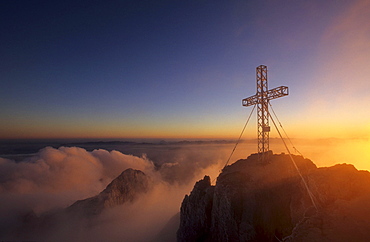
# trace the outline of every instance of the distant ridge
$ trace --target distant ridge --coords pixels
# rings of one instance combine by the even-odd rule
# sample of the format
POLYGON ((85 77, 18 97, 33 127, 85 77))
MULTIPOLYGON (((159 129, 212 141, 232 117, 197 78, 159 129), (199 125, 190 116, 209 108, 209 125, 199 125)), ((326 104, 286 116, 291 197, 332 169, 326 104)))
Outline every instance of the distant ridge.
POLYGON ((231 143, 235 143, 235 141, 233 140, 189 140, 173 141, 169 141, 161 140, 157 142, 144 142, 124 141, 99 141, 79 142, 65 143, 61 146, 78 145, 84 144, 91 145, 166 145, 187 144, 220 144, 231 143))
POLYGON ((8 158, 12 159, 18 155, 22 157, 22 158, 32 154, 36 154, 39 150, 48 146, 55 148, 58 148, 62 146, 69 147, 74 146, 84 148, 90 150, 102 148, 107 149, 114 149, 115 147, 122 146, 130 147, 137 146, 148 146, 181 145, 189 145, 194 144, 198 145, 207 144, 231 144, 236 142, 233 140, 189 140, 173 141, 159 140, 155 142, 151 141, 151 142, 122 141, 117 140, 109 141, 97 140, 99 141, 78 141, 76 142, 72 141, 70 142, 49 140, 43 141, 44 140, 33 141, 29 141, 23 140, 18 142, 14 141, 10 142, 6 142, 4 141, 0 142, 0 156, 4 158, 8 158))

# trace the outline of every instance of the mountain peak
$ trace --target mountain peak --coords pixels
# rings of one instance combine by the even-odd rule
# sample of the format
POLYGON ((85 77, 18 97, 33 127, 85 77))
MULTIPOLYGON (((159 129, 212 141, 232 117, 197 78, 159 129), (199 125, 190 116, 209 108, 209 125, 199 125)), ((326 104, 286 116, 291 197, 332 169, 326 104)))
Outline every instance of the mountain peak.
POLYGON ((68 213, 77 214, 82 214, 86 216, 90 216, 98 214, 104 209, 120 205, 127 202, 133 202, 138 196, 140 194, 148 192, 150 188, 150 183, 149 178, 146 174, 139 170, 135 170, 130 168, 124 171, 116 178, 99 194, 93 197, 82 200, 77 201, 66 209, 68 213))
POLYGON ((212 186, 206 177, 196 183, 191 194, 185 197, 181 206, 180 225, 177 235, 178 241, 275 241, 279 240, 290 241, 343 241, 344 237, 348 242, 352 238, 362 241, 368 241, 370 237, 368 226, 370 222, 370 208, 363 206, 359 209, 358 204, 368 204, 370 200, 370 183, 370 173, 356 170, 353 166, 344 164, 331 167, 317 168, 313 162, 300 156, 292 156, 295 166, 288 154, 271 154, 269 161, 264 163, 258 162, 257 155, 252 155, 229 166, 225 167, 217 179, 216 185, 212 186), (304 183, 308 185, 318 209, 316 210, 309 195, 304 183), (296 169, 295 164, 299 169, 300 175, 296 169))

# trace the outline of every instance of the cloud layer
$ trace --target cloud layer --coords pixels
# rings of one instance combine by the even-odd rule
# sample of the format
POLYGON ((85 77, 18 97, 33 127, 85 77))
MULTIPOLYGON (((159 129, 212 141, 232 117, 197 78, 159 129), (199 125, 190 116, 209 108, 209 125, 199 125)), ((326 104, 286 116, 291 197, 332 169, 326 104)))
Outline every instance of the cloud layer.
MULTIPOLYGON (((44 235, 35 235, 37 239, 46 239, 57 240, 64 239, 80 241, 84 241, 98 238, 112 240, 120 239, 135 240, 146 240, 156 235, 170 218, 177 213, 184 195, 190 191, 195 181, 200 178, 206 173, 217 173, 222 159, 219 152, 200 152, 199 148, 182 149, 172 153, 172 161, 167 154, 156 153, 156 160, 163 161, 155 164, 144 155, 140 157, 123 154, 117 150, 110 151, 99 149, 89 152, 82 148, 74 147, 61 147, 57 149, 47 147, 40 150, 37 154, 19 162, 0 158, 0 232, 4 237, 0 239, 14 239, 14 230, 23 218, 32 211, 37 215, 53 210, 67 207, 77 200, 83 199, 94 196, 100 192, 116 177, 124 170, 131 168, 140 170, 151 177, 155 188, 134 204, 126 204, 106 211, 92 221, 68 221, 50 234, 44 235), (141 230, 145 230, 147 232, 136 234, 141 230), (78 233, 74 230, 78 227, 78 233)), ((31 237, 26 239, 36 239, 31 237)))
MULTIPOLYGON (((178 212, 184 196, 191 191, 196 181, 202 178, 206 175, 210 175, 212 180, 216 178, 229 156, 234 144, 230 143, 223 144, 193 144, 133 147, 129 148, 137 155, 127 155, 115 150, 98 149, 90 151, 76 147, 44 148, 34 155, 19 162, 7 159, 0 158, 0 239, 6 240, 29 239, 49 240, 90 241, 98 240, 115 241, 119 240, 132 241, 144 241, 153 240, 170 218, 178 212), (126 204, 107 210, 92 220, 83 219, 76 221, 65 220, 58 228, 47 234, 37 235, 25 238, 13 237, 20 233, 17 229, 24 219, 33 211, 37 216, 67 207, 77 200, 84 199, 98 194, 115 178, 127 168, 138 169, 150 176, 154 187, 152 191, 142 196, 134 204, 126 204)), ((296 146, 304 156, 311 159, 319 166, 330 166, 340 162, 352 163, 359 169, 370 169, 366 162, 369 157, 366 150, 369 144, 369 140, 317 140, 309 142, 308 140, 294 140, 296 146)), ((239 145, 229 162, 232 163, 255 152, 255 144, 246 142, 239 145)), ((280 140, 271 139, 271 147, 275 153, 286 152, 280 140)), ((176 231, 172 230, 173 237, 176 231)))

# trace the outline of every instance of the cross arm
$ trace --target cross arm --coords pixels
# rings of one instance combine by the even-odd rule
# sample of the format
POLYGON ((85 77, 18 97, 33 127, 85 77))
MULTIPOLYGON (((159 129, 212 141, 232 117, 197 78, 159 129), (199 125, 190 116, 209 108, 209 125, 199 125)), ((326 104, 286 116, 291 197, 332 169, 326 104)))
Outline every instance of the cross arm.
POLYGON ((242 106, 252 106, 258 103, 259 97, 259 95, 255 94, 257 95, 254 95, 250 97, 246 98, 242 100, 242 106))
POLYGON ((289 95, 288 87, 284 86, 279 86, 281 87, 274 88, 264 93, 266 93, 265 95, 267 96, 262 95, 262 93, 257 93, 257 94, 250 97, 246 98, 242 100, 242 105, 245 106, 252 106, 256 104, 260 103, 263 97, 269 100, 272 100, 281 97, 289 95))
POLYGON ((277 87, 267 91, 267 96, 268 100, 270 100, 285 96, 287 96, 289 94, 288 87, 284 86, 279 86, 281 87, 277 87))

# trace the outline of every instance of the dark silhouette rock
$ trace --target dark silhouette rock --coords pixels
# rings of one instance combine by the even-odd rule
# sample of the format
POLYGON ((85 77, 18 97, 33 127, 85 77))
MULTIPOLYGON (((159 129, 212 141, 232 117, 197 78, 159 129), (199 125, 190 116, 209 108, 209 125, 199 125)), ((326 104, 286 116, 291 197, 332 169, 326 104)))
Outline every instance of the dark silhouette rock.
POLYGON ((191 196, 186 195, 182 203, 180 215, 180 228, 182 228, 178 233, 179 238, 186 238, 187 241, 201 241, 210 236, 209 232, 211 224, 211 213, 214 188, 211 184, 210 177, 206 175, 203 180, 198 181, 195 185, 190 195, 191 196), (198 207, 193 205, 198 204, 198 207))
POLYGON ((370 208, 365 204, 370 204, 370 173, 356 170, 352 165, 337 165, 332 167, 318 168, 311 161, 300 156, 292 156, 313 195, 314 205, 301 178, 289 156, 284 154, 276 155, 271 154, 269 162, 263 163, 259 162, 256 155, 252 155, 245 160, 240 160, 224 169, 218 178, 215 186, 211 186, 209 176, 196 183, 193 190, 189 196, 185 196, 181 208, 180 225, 177 235, 178 241, 277 241, 281 240, 290 241, 369 241, 370 208))

